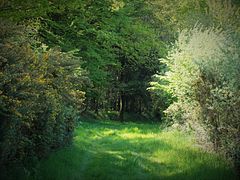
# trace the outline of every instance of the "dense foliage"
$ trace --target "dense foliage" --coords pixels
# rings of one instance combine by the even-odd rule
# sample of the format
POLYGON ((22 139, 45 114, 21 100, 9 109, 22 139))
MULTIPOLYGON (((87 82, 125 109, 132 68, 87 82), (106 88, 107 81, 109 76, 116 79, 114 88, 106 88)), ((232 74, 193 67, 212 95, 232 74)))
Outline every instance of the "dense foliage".
MULTIPOLYGON (((151 83, 152 87, 149 89, 155 92, 164 92, 173 96, 173 103, 169 106, 165 112, 168 120, 172 121, 176 124, 187 124, 199 134, 205 135, 200 130, 206 132, 205 136, 213 143, 213 149, 226 155, 232 159, 238 169, 240 164, 240 138, 239 134, 240 130, 239 112, 240 103, 239 95, 240 91, 239 87, 240 69, 239 52, 240 52, 239 22, 234 21, 236 18, 239 19, 239 12, 235 6, 224 4, 232 11, 225 13, 222 17, 216 16, 216 18, 213 17, 213 24, 218 23, 224 27, 211 27, 204 25, 197 25, 190 29, 181 31, 173 48, 169 51, 169 55, 165 61, 167 68, 166 74, 156 76, 156 81, 151 83), (226 24, 226 18, 234 20, 230 23, 226 24)), ((222 6, 218 4, 220 6, 214 6, 215 9, 211 9, 211 13, 215 15, 219 12, 213 12, 219 10, 220 12, 224 10, 222 6)))
POLYGON ((12 162, 24 162, 30 159, 45 157, 52 150, 71 143, 76 120, 83 117, 100 117, 123 121, 127 119, 150 119, 170 124, 187 126, 199 134, 213 145, 212 149, 220 152, 231 158, 238 168, 239 166, 240 143, 239 126, 240 88, 239 84, 240 74, 239 50, 240 44, 240 15, 239 2, 235 0, 124 0, 4 0, 0 2, 0 142, 0 165, 12 162))
POLYGON ((222 32, 216 29, 204 30, 197 28, 181 33, 175 48, 170 52, 167 64, 170 70, 163 79, 170 81, 167 87, 178 100, 167 109, 167 112, 173 120, 182 123, 188 121, 199 121, 203 124, 209 135, 210 139, 214 144, 215 151, 223 148, 223 150, 239 162, 239 146, 240 142, 239 135, 239 122, 239 85, 238 80, 240 76, 239 72, 239 42, 234 42, 227 32, 222 32))
POLYGON ((1 107, 1 163, 13 161, 21 161, 34 157, 43 157, 51 150, 70 143, 75 121, 82 111, 100 113, 99 111, 112 112, 123 121, 125 112, 151 115, 152 111, 151 98, 149 93, 146 89, 152 75, 160 69, 158 58, 166 55, 166 48, 164 42, 160 40, 160 36, 156 31, 157 23, 151 23, 147 21, 150 17, 154 18, 150 8, 145 1, 114 1, 106 0, 100 2, 96 1, 78 0, 66 1, 2 1, 1 6, 1 87, 0 91, 1 107))
POLYGON ((1 60, 0 69, 0 119, 1 136, 0 145, 1 148, 0 153, 2 163, 18 160, 26 160, 26 158, 39 157, 43 157, 51 150, 62 146, 71 142, 71 139, 74 127, 74 123, 78 112, 81 108, 84 98, 84 94, 81 90, 81 83, 83 80, 82 69, 78 66, 79 62, 68 54, 61 53, 57 50, 45 50, 42 48, 32 49, 30 44, 24 35, 23 31, 28 31, 23 27, 14 25, 2 21, 0 35, 1 42, 0 49, 0 56, 1 60))
POLYGON ((48 18, 42 19, 41 24, 40 35, 49 46, 59 46, 65 51, 74 51, 76 56, 81 56, 84 61, 83 66, 89 73, 89 78, 91 81, 91 85, 85 89, 86 93, 86 111, 95 111, 96 114, 100 111, 119 111, 119 115, 122 120, 124 119, 123 114, 125 112, 151 113, 150 95, 146 90, 152 75, 160 69, 158 58, 165 56, 166 52, 165 44, 160 40, 160 36, 156 29, 156 23, 147 23, 145 19, 152 15, 145 1, 110 1, 106 0, 101 2, 91 1, 79 4, 72 9, 68 8, 63 9, 59 12, 49 13, 48 18))

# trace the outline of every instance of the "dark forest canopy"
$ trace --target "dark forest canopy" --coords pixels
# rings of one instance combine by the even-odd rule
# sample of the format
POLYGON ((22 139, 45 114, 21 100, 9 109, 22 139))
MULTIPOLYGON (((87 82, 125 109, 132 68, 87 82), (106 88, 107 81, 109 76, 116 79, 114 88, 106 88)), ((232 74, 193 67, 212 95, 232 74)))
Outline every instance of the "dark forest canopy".
POLYGON ((52 150, 71 143, 74 129, 77 121, 82 117, 97 117, 123 121, 133 118, 165 122, 169 125, 176 124, 189 126, 197 132, 196 123, 200 125, 208 138, 214 145, 214 149, 222 152, 233 160, 239 168, 239 128, 240 88, 239 84, 240 74, 239 50, 240 40, 240 16, 239 1, 197 0, 86 0, 0 0, 0 147, 0 164, 18 161, 27 162, 29 157, 41 158, 45 156, 52 150))

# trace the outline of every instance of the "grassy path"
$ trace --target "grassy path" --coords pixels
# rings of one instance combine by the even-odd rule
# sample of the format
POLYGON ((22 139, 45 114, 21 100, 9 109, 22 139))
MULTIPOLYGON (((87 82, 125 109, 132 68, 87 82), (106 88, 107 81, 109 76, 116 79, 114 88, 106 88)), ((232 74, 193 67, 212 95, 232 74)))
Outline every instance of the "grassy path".
POLYGON ((233 173, 225 161, 216 155, 203 152, 195 147, 190 135, 185 135, 178 132, 167 132, 163 131, 156 125, 130 123, 122 124, 115 122, 108 122, 89 123, 83 122, 75 132, 74 142, 73 146, 64 149, 52 154, 47 160, 43 160, 39 166, 38 178, 47 180, 51 179, 63 180, 92 179, 156 179, 234 179, 233 173))

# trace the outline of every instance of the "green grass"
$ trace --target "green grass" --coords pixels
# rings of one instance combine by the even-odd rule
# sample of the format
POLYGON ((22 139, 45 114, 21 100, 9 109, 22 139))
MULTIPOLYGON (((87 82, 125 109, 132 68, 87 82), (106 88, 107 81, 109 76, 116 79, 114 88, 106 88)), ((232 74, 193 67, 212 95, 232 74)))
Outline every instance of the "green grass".
POLYGON ((54 179, 59 180, 64 179, 68 180, 87 179, 141 179, 231 179, 236 178, 228 162, 215 154, 206 153, 194 146, 194 142, 190 135, 185 134, 175 131, 168 132, 161 129, 159 125, 149 124, 126 123, 122 124, 117 122, 105 121, 103 122, 84 122, 75 130, 74 144, 70 147, 61 150, 51 154, 48 158, 40 162, 38 171, 36 175, 37 179, 51 180, 54 179))

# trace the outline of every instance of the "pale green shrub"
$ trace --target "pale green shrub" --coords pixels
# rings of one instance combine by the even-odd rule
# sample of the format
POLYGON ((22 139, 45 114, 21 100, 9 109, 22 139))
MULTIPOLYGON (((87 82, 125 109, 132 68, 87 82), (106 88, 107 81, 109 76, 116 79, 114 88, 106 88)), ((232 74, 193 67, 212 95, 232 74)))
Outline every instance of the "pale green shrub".
MULTIPOLYGON (((239 165, 240 123, 239 119, 240 115, 240 88, 239 84, 240 74, 240 62, 239 55, 240 51, 239 40, 237 33, 216 28, 205 29, 197 26, 192 29, 183 31, 180 33, 179 37, 165 62, 169 69, 164 76, 160 76, 160 79, 168 82, 168 84, 162 85, 158 85, 158 87, 168 91, 177 99, 165 112, 168 118, 179 124, 187 123, 193 125, 197 122, 202 125, 214 146, 215 150, 220 151, 233 159, 235 163, 239 165)), ((195 128, 198 126, 191 126, 195 128)))

